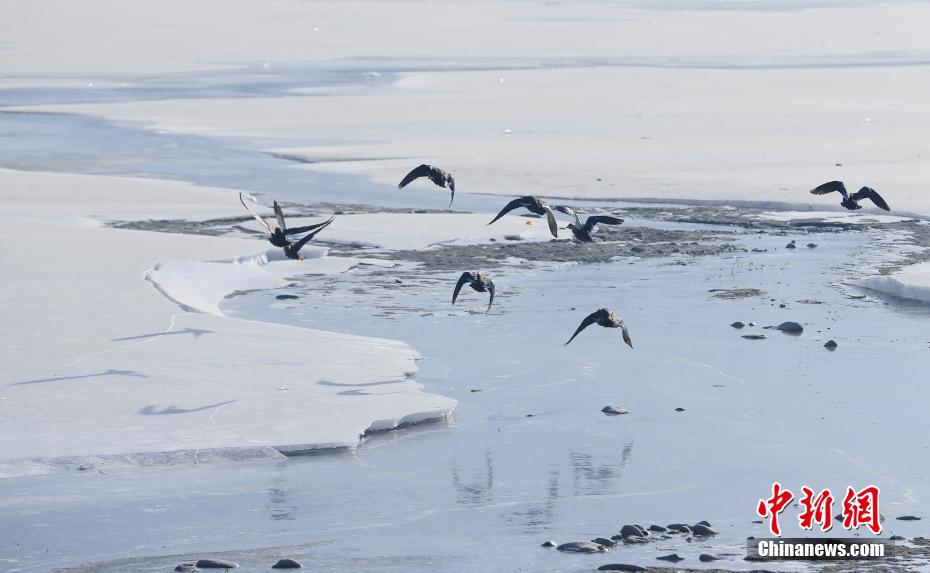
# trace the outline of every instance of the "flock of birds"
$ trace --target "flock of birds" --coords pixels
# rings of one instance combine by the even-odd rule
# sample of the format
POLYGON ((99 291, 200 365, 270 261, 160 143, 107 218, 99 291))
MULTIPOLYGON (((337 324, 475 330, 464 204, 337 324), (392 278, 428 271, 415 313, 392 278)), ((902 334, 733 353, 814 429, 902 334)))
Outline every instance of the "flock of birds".
MULTIPOLYGON (((553 237, 557 238, 559 228, 553 211, 571 216, 575 220, 566 226, 578 242, 594 242, 593 232, 598 224, 618 225, 623 223, 623 219, 607 215, 591 215, 582 223, 577 213, 569 207, 561 205, 552 206, 536 196, 525 196, 510 201, 487 225, 493 224, 509 212, 522 208, 536 215, 546 217, 549 229, 553 237)), ((273 246, 283 249, 285 256, 297 260, 303 260, 300 251, 303 246, 334 221, 334 216, 321 223, 307 226, 288 228, 281 208, 275 200, 273 206, 276 224, 272 224, 253 210, 246 202, 240 192, 240 201, 249 212, 270 234, 269 240, 273 246), (303 238, 293 241, 289 237, 304 234, 303 238)), ((886 201, 872 188, 864 187, 850 196, 842 181, 830 181, 813 189, 809 192, 818 196, 838 191, 842 195, 841 206, 852 211, 863 208, 858 202, 866 198, 883 210, 891 210, 886 201)), ((619 314, 610 309, 602 308, 592 313, 585 318, 565 345, 570 344, 580 332, 593 324, 608 328, 620 328, 623 341, 633 349, 632 341, 627 326, 619 314)), ((454 200, 455 182, 451 173, 434 166, 422 164, 409 172, 398 185, 399 189, 420 178, 427 177, 438 187, 451 189, 450 208, 454 200)), ((475 292, 489 292, 488 314, 494 299, 495 289, 493 280, 479 272, 463 272, 455 286, 452 298, 453 306, 466 283, 475 292)))

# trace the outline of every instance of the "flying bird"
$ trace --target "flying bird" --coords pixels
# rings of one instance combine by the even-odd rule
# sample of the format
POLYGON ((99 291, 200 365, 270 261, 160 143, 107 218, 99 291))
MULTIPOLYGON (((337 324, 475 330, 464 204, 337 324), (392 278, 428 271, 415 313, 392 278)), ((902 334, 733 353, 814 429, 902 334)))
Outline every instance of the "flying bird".
POLYGON ((568 223, 568 229, 570 229, 577 240, 581 242, 593 242, 594 240, 591 234, 598 224, 618 225, 623 223, 624 219, 611 216, 601 215, 589 216, 583 225, 576 211, 564 206, 555 206, 554 209, 574 217, 575 223, 568 223))
POLYGON ((249 212, 270 234, 269 241, 274 246, 284 248, 291 244, 287 237, 289 235, 296 235, 311 231, 326 226, 328 222, 312 225, 288 229, 285 222, 282 210, 276 201, 273 203, 273 207, 276 219, 276 225, 272 226, 268 221, 256 213, 245 201, 242 193, 239 193, 240 201, 249 212))
POLYGON ((303 257, 300 252, 304 245, 312 239, 335 219, 331 217, 327 221, 313 226, 314 230, 295 242, 290 242, 283 247, 285 255, 289 258, 297 260, 303 260, 303 257))
POLYGON ((494 284, 490 278, 481 274, 480 272, 470 273, 472 272, 463 272, 458 281, 453 292, 452 302, 453 306, 462 288, 466 283, 477 292, 490 292, 490 298, 486 313, 488 313, 494 300, 495 288, 494 284))
POLYGON ((551 207, 544 201, 534 196, 523 196, 508 203, 488 225, 492 224, 498 220, 504 215, 513 210, 520 208, 525 208, 532 213, 539 215, 546 215, 550 231, 554 238, 558 236, 558 227, 551 207))
POLYGON ((865 199, 869 199, 878 207, 889 212, 890 207, 882 197, 873 189, 865 186, 855 193, 851 195, 849 195, 842 181, 831 181, 817 187, 809 192, 816 195, 822 195, 836 191, 840 192, 843 197, 841 205, 849 210, 857 210, 863 207, 857 202, 865 199))
POLYGON ((403 188, 410 183, 415 180, 422 177, 428 177, 433 183, 442 188, 448 188, 451 190, 450 207, 454 199, 455 187, 454 177, 449 173, 437 167, 426 164, 422 164, 408 173, 398 185, 398 188, 403 188))
POLYGON ((604 327, 611 328, 620 328, 624 342, 632 348, 633 347, 627 326, 620 316, 610 309, 602 308, 592 313, 584 319, 570 339, 565 344, 566 346, 583 330, 592 324, 597 324, 604 327))

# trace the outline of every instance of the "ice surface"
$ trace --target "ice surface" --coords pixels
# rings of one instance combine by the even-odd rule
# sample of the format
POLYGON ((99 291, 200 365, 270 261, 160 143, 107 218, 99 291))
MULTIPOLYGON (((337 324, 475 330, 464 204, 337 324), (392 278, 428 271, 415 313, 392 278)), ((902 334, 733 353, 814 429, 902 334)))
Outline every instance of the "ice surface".
MULTIPOLYGON (((257 569, 275 562, 277 553, 298 554, 317 571, 435 571, 438 563, 446 571, 587 571, 616 560, 651 566, 659 554, 677 552, 695 567, 699 553, 733 553, 737 556, 716 565, 737 571, 759 568, 742 560, 746 535, 765 535, 764 525, 753 524, 755 504, 777 478, 796 491, 803 484, 841 491, 847 484, 880 483, 888 534, 925 535, 924 522, 897 522, 894 516, 923 513, 929 495, 927 457, 921 455, 928 429, 923 397, 927 306, 910 307, 849 298, 834 282, 861 275, 856 258, 872 246, 871 232, 813 233, 818 249, 784 252, 785 236, 740 234, 738 240, 769 252, 561 267, 502 267, 494 270, 499 296, 489 317, 475 296, 476 315, 448 304, 454 277, 415 269, 402 274, 403 288, 375 288, 373 273, 352 272, 277 290, 252 292, 223 301, 221 311, 242 319, 283 321, 303 328, 336 329, 406 340, 424 354, 417 377, 433 391, 458 399, 454 422, 374 436, 353 452, 202 467, 120 468, 55 474, 43 479, 14 478, 0 483, 10 495, 0 496, 0 528, 9 540, 7 554, 28 572, 104 559, 96 571, 165 571, 169 553, 177 563, 207 551, 257 569), (665 523, 707 519, 722 533, 714 539, 622 548, 605 555, 560 555, 538 547, 543 540, 580 541, 617 532, 623 523, 665 523), (568 347, 561 346, 587 311, 601 306, 616 308, 629 323, 636 350, 624 346, 617 332, 592 326, 568 347), (796 319, 806 327, 800 337, 778 334, 750 343, 730 326, 735 319, 765 325, 796 319), (768 296, 728 300, 711 298, 710 288, 763 287, 768 296), (611 418, 599 411, 607 404, 623 405, 631 413, 611 418), (841 345, 833 354, 821 347, 831 337, 841 345), (274 298, 281 292, 300 296, 283 304, 274 298)), ((788 508, 782 524, 797 534, 796 508, 788 508)), ((805 570, 795 564, 766 564, 766 570, 805 570)), ((375 390, 340 386, 347 393, 375 390)))
POLYGON ((906 267, 902 270, 889 275, 881 275, 858 280, 851 283, 860 287, 901 298, 910 299, 926 302, 930 302, 930 263, 926 262, 906 267))
POLYGON ((270 447, 284 450, 355 446, 364 432, 449 414, 456 401, 421 392, 421 385, 409 378, 419 354, 402 342, 333 333, 223 317, 216 304, 233 291, 287 285, 282 275, 311 271, 318 260, 324 272, 338 272, 358 263, 357 258, 331 262, 328 257, 266 263, 264 256, 243 255, 263 251, 260 241, 121 230, 86 224, 89 217, 125 215, 128 208, 120 193, 157 194, 162 201, 151 209, 160 216, 197 211, 199 204, 211 202, 218 213, 238 202, 235 194, 208 192, 182 184, 0 171, 3 187, 29 189, 0 206, 3 243, 19 245, 0 254, 0 275, 6 325, 18 325, 15 336, 6 337, 2 350, 2 400, 0 404, 0 454, 3 476, 60 469, 54 457, 130 455, 137 459, 150 452, 270 447), (85 189, 101 202, 85 205, 85 189), (280 274, 264 270, 278 267, 280 274))
POLYGON ((786 222, 794 220, 821 220, 825 222, 849 224, 871 224, 894 223, 910 220, 913 218, 897 216, 876 214, 873 208, 868 211, 854 213, 846 211, 788 211, 766 212, 759 215, 761 219, 786 222))
MULTIPOLYGON (((0 297, 6 330, 0 350, 0 475, 53 472, 53 476, 5 478, 0 497, 0 567, 39 572, 103 559, 98 571, 166 570, 166 562, 138 557, 292 544, 320 571, 592 570, 602 557, 554 555, 539 548, 541 540, 577 541, 615 532, 621 523, 708 519, 723 532, 708 550, 695 543, 669 548, 690 559, 703 550, 743 552, 757 500, 775 479, 822 488, 879 482, 886 514, 920 514, 927 505, 926 306, 848 298, 840 285, 862 277, 864 252, 892 257, 901 250, 877 249, 872 231, 818 235, 818 249, 784 252, 785 237, 745 236, 741 241, 769 251, 721 257, 494 270, 500 293, 491 316, 469 314, 472 297, 450 309, 446 274, 415 271, 390 290, 339 256, 287 262, 263 241, 101 229, 103 219, 242 217, 242 208, 230 191, 139 179, 0 173, 0 297), (402 339, 423 353, 419 380, 462 403, 454 423, 373 437, 351 454, 282 459, 279 452, 356 442, 358 434, 443 414, 453 401, 423 392, 407 375, 418 355, 402 339), (637 350, 623 348, 614 332, 594 328, 566 349, 560 346, 588 307, 615 306, 630 323, 637 350), (735 320, 768 324, 797 319, 806 332, 748 344, 728 325, 735 320), (707 289, 745 287, 764 289, 770 298, 710 300, 707 289), (170 469, 135 467, 254 457, 257 462, 170 469), (283 285, 300 296, 285 303, 256 288, 283 285), (631 414, 609 419, 599 411, 606 404, 623 405, 631 414), (821 347, 828 337, 841 344, 832 354, 821 347)), ((153 132, 171 133, 119 154, 120 138, 83 115, 30 134, 36 150, 6 159, 36 169, 94 169, 236 187, 310 204, 331 200, 444 210, 449 195, 424 183, 401 191, 394 187, 413 162, 430 161, 456 173, 456 209, 472 210, 477 224, 490 219, 496 199, 477 201, 478 194, 737 202, 830 212, 844 222, 863 221, 874 213, 838 214, 835 199, 811 197, 807 190, 831 178, 878 188, 898 214, 930 215, 925 183, 930 51, 927 3, 797 2, 528 3, 524 2, 240 2, 223 13, 212 1, 70 2, 55 5, 17 0, 0 24, 0 105, 42 113, 92 114, 153 132), (264 182, 273 153, 284 153, 293 179, 264 182), (64 123, 78 135, 52 146, 46 136, 64 123), (184 145, 191 133, 209 145, 184 145)), ((350 241, 403 249, 463 238, 471 216, 448 228, 429 215, 421 238, 412 223, 397 237, 371 219, 345 216, 332 225, 333 251, 350 241)), ((517 216, 474 231, 469 241, 483 242, 520 227, 529 239, 544 229, 517 216)), ((2 137, 15 145, 37 116, 25 114, 2 137)), ((629 547, 622 560, 654 566, 652 552, 629 547)), ((926 535, 921 524, 889 521, 897 534, 926 535)), ((919 287, 911 269, 891 277, 919 287)), ((240 560, 258 569, 268 552, 240 560)), ((725 566, 752 569, 738 557, 725 566)))

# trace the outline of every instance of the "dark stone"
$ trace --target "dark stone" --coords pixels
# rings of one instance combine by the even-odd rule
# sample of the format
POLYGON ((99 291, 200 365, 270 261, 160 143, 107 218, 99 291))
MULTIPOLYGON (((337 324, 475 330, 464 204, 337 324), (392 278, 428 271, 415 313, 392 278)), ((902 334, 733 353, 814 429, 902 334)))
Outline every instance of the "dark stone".
POLYGON ((796 247, 795 241, 792 241, 788 244, 787 244, 785 248, 790 249, 795 249, 796 247))
POLYGON ((900 516, 896 518, 897 520, 904 521, 917 521, 921 520, 921 518, 916 516, 908 515, 904 515, 906 516, 900 516))
POLYGON ((604 547, 595 543, 585 541, 581 542, 574 542, 564 543, 555 547, 558 551, 574 553, 596 553, 605 551, 604 547))
POLYGON ((648 527, 649 532, 650 531, 657 532, 666 532, 669 530, 668 529, 662 526, 653 524, 648 527))
POLYGON ((622 407, 608 405, 601 409, 602 412, 608 415, 622 415, 627 414, 630 412, 622 407))
POLYGON ((831 339, 824 344, 824 347, 831 351, 834 351, 838 346, 838 345, 835 341, 831 339))
POLYGON ((710 562, 718 560, 722 559, 721 558, 713 555, 707 554, 702 554, 699 556, 699 560, 703 562, 710 562))
POLYGON ((623 539, 623 536, 619 534, 615 534, 617 535, 612 535, 610 539, 615 541, 619 541, 623 539))
POLYGON ((284 558, 279 560, 272 568, 277 569, 290 569, 303 568, 302 564, 297 561, 293 559, 288 558, 284 558))
POLYGON ((288 294, 281 294, 274 297, 278 300, 292 300, 300 298, 296 295, 288 294))
POLYGON ((597 544, 608 548, 612 548, 616 546, 618 542, 608 539, 599 537, 591 540, 592 542, 597 544))
POLYGON ((766 338, 766 336, 762 334, 753 334, 749 335, 743 335, 742 338, 750 340, 761 340, 766 338))
POLYGON ((598 567, 598 570, 603 571, 615 571, 638 572, 644 572, 648 570, 646 568, 641 566, 628 564, 618 564, 608 564, 598 567))
POLYGON ((649 543, 649 539, 645 537, 635 536, 627 536, 622 538, 623 539, 623 543, 628 544, 640 544, 649 543))
POLYGON ((194 563, 181 563, 173 570, 177 572, 187 573, 191 573, 199 571, 199 570, 194 563))
POLYGON ((470 392, 473 393, 482 392, 482 389, 471 389, 470 392))
POLYGON ((703 520, 696 523, 698 524, 695 525, 702 525, 707 527, 711 527, 711 523, 705 520, 703 520))
POLYGON ((789 321, 782 323, 775 328, 778 330, 787 333, 799 333, 803 332, 803 328, 800 324, 796 322, 789 321))
POLYGON ((738 321, 731 323, 731 325, 730 326, 737 329, 741 329, 745 327, 747 325, 739 321, 738 321))
POLYGON ((818 245, 814 243, 808 243, 806 246, 809 248, 816 248, 818 245))
POLYGON ((893 535, 889 537, 889 540, 896 541, 901 541, 906 540, 906 538, 902 536, 898 535, 893 535))
POLYGON ((683 560, 685 559, 675 553, 667 555, 658 557, 655 559, 676 563, 683 560))
POLYGON ((201 559, 196 562, 196 567, 203 569, 229 569, 238 568, 238 564, 230 561, 215 559, 201 559))
POLYGON ((637 536, 638 537, 646 537, 648 534, 644 530, 639 527, 635 525, 625 525, 621 528, 620 535, 623 537, 637 536))
POLYGON ((676 407, 675 410, 677 412, 681 412, 685 411, 685 409, 681 407, 676 407))
POLYGON ((556 546, 555 542, 550 540, 547 540, 541 544, 541 547, 547 548, 551 548, 556 546))
POLYGON ((681 523, 674 523, 667 525, 668 529, 680 533, 690 533, 691 529, 688 525, 681 523))
POLYGON ((717 535, 717 532, 713 529, 707 526, 700 524, 695 524, 692 528, 692 532, 697 536, 708 536, 717 535))

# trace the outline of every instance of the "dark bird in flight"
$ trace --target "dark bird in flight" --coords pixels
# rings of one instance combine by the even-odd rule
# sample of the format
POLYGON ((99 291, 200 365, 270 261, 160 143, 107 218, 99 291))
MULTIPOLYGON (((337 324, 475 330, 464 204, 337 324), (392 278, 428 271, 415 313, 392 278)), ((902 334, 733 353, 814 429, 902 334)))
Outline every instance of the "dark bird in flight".
POLYGON ((314 230, 295 242, 290 242, 286 245, 283 248, 285 255, 289 258, 297 260, 303 260, 303 256, 299 253, 304 245, 312 239, 335 219, 331 217, 327 221, 313 226, 314 230))
POLYGON ((632 348, 633 347, 627 326, 620 316, 610 309, 602 308, 592 313, 584 319, 570 339, 565 344, 566 346, 583 330, 592 324, 597 324, 604 327, 611 328, 620 328, 624 342, 632 348))
POLYGON ((483 275, 479 272, 474 273, 468 272, 463 272, 458 281, 453 292, 452 302, 453 306, 463 286, 467 283, 471 288, 477 292, 490 292, 490 298, 486 313, 488 313, 494 300, 495 288, 494 284, 491 279, 483 275))
POLYGON ((511 211, 522 207, 537 215, 545 215, 548 221, 549 229, 554 238, 558 236, 558 227, 551 207, 544 201, 534 196, 524 196, 509 202, 488 225, 492 224, 498 220, 504 215, 511 211))
POLYGON ((569 208, 564 206, 555 206, 554 209, 574 217, 575 223, 568 223, 568 229, 570 229, 577 240, 581 242, 593 242, 594 240, 591 234, 598 224, 618 225, 623 223, 624 219, 611 216, 601 215, 589 216, 586 220, 584 224, 582 224, 579 217, 576 212, 569 208))
POLYGON ((841 193, 843 197, 841 205, 849 210, 857 210, 863 207, 857 202, 865 199, 869 199, 878 207, 889 212, 890 208, 884 199, 873 189, 865 186, 855 193, 851 195, 848 194, 844 184, 840 181, 832 181, 821 185, 810 191, 814 195, 822 195, 836 191, 841 193))
POLYGON ((288 235, 296 235, 311 231, 326 226, 329 222, 313 225, 287 229, 282 210, 276 201, 273 203, 273 207, 276 219, 276 225, 272 226, 268 221, 256 213, 245 201, 242 193, 239 193, 240 201, 253 217, 270 233, 269 242, 275 246, 285 248, 292 243, 287 238, 288 235))
POLYGON ((422 164, 408 173, 398 185, 398 188, 403 188, 410 183, 415 180, 422 177, 428 177, 433 183, 442 188, 448 188, 451 190, 450 207, 454 199, 455 187, 454 177, 449 173, 437 167, 426 164, 422 164))

